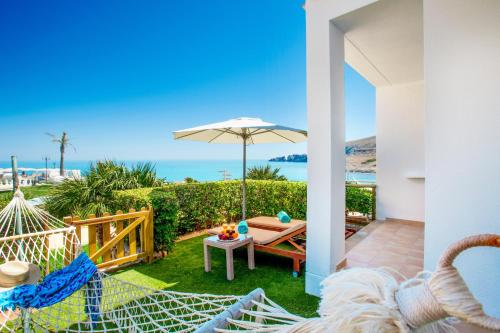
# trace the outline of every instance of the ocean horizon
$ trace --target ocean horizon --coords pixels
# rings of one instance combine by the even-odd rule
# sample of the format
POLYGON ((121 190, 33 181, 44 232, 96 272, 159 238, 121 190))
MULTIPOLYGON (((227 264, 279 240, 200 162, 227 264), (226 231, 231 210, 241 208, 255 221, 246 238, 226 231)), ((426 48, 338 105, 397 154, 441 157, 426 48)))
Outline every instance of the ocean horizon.
MULTIPOLYGON (((224 172, 228 175, 230 179, 242 179, 242 160, 234 160, 146 160, 142 161, 130 160, 116 161, 124 163, 128 167, 140 162, 150 162, 155 165, 156 171, 158 176, 167 180, 175 182, 184 180, 187 176, 199 181, 209 181, 222 180, 224 172)), ((247 167, 270 164, 273 168, 280 168, 280 173, 292 181, 307 181, 307 163, 297 162, 271 162, 267 160, 259 159, 261 160, 247 160, 247 167)), ((375 173, 368 173, 348 172, 346 175, 346 180, 375 183, 376 179, 375 173)), ((81 170, 82 174, 89 170, 90 164, 95 161, 70 161, 65 161, 65 169, 77 169, 81 170)), ((18 160, 18 168, 45 168, 45 161, 30 161, 18 160)), ((11 168, 10 161, 0 161, 0 168, 11 168)), ((58 164, 50 161, 48 168, 58 168, 58 164)))

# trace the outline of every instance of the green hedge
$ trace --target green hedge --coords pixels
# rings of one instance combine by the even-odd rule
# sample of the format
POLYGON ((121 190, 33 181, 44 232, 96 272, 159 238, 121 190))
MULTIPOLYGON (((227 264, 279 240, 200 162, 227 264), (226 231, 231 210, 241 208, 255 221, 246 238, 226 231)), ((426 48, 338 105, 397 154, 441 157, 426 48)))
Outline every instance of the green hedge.
MULTIPOLYGON (((238 221, 241 217, 241 181, 220 181, 214 182, 171 184, 161 188, 147 188, 114 192, 115 209, 127 210, 152 205, 155 213, 155 249, 160 250, 169 250, 177 236, 188 232, 208 228, 225 222, 238 221)), ((247 216, 257 216, 261 215, 274 216, 281 210, 285 210, 291 217, 298 219, 306 219, 307 196, 307 184, 303 182, 247 180, 247 216)), ((368 214, 371 208, 371 195, 369 190, 349 187, 346 191, 346 208, 350 210, 368 214)))
MULTIPOLYGON (((151 204, 151 195, 158 192, 169 192, 175 194, 179 207, 179 234, 214 226, 224 222, 237 221, 241 218, 241 181, 221 181, 214 182, 175 184, 155 189, 147 188, 115 192, 115 209, 122 209, 137 208, 151 204)), ((275 215, 281 210, 285 210, 296 219, 305 219, 306 211, 306 184, 302 182, 268 181, 258 181, 248 180, 247 185, 247 216, 268 215, 275 215)))
POLYGON ((352 212, 358 212, 367 215, 371 213, 373 198, 370 190, 363 188, 350 187, 346 187, 346 209, 352 212))
POLYGON ((154 214, 154 222, 155 226, 154 231, 154 241, 155 251, 170 251, 173 246, 178 234, 179 210, 179 206, 178 201, 174 193, 161 191, 152 191, 150 197, 152 206, 155 207, 154 214))

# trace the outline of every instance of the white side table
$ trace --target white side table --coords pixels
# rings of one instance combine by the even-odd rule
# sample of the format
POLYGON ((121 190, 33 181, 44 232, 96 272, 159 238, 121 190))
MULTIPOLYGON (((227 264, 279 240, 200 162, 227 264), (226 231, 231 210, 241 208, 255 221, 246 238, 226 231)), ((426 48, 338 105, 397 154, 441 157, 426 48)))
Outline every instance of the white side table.
POLYGON ((244 235, 239 235, 238 240, 230 242, 219 241, 217 235, 205 238, 203 242, 204 246, 204 256, 205 272, 211 272, 211 260, 210 247, 214 247, 224 249, 226 253, 226 260, 227 280, 233 280, 234 278, 233 250, 240 247, 245 246, 247 247, 248 261, 248 267, 251 271, 255 268, 254 255, 254 245, 252 236, 244 235))

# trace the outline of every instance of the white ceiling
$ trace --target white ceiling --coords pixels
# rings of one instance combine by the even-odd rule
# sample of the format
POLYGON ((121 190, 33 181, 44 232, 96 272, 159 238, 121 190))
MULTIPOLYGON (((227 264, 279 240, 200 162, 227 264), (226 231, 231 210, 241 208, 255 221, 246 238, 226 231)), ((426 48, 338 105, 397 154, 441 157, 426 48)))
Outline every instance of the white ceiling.
POLYGON ((381 0, 375 3, 339 17, 334 20, 334 24, 345 33, 345 57, 347 62, 375 86, 381 86, 405 83, 423 80, 423 29, 422 0, 381 0))

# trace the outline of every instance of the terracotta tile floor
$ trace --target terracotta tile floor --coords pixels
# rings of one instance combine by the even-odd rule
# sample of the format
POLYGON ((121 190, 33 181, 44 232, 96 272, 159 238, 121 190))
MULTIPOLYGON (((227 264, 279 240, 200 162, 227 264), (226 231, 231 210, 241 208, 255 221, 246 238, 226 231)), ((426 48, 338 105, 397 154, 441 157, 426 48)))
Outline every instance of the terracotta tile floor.
MULTIPOLYGON (((412 277, 423 269, 424 227, 423 223, 394 220, 378 221, 371 223, 351 237, 346 242, 346 252, 347 264, 346 268, 355 267, 372 267, 387 266, 397 270, 408 277, 412 277)), ((457 324, 456 327, 460 333, 485 333, 493 331, 480 328, 464 324, 457 324)))
POLYGON ((423 269, 424 229, 424 223, 395 220, 389 220, 385 221, 377 221, 368 225, 346 241, 346 248, 347 268, 354 267, 378 267, 383 266, 393 268, 408 277, 412 277, 423 269))

